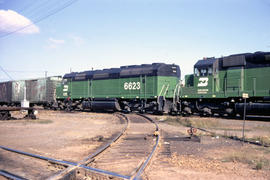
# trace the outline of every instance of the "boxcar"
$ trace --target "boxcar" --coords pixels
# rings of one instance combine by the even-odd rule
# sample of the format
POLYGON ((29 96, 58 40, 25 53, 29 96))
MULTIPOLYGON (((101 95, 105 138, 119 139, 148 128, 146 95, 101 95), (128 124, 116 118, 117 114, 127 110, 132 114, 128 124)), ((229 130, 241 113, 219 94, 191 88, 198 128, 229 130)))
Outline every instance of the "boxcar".
POLYGON ((25 81, 21 80, 17 81, 12 81, 4 82, 0 83, 0 104, 3 105, 19 105, 22 100, 24 99, 24 95, 25 81))
POLYGON ((27 100, 29 100, 32 105, 34 104, 48 106, 52 106, 56 99, 56 87, 62 82, 62 78, 57 76, 52 77, 42 78, 37 79, 27 80, 25 81, 26 85, 26 94, 27 100))
POLYGON ((8 106, 16 105, 16 106, 20 105, 21 101, 25 99, 24 94, 26 94, 26 100, 28 100, 31 106, 36 105, 43 105, 47 107, 50 107, 56 100, 56 88, 62 81, 62 77, 57 76, 55 77, 41 78, 37 79, 27 80, 12 81, 4 82, 0 83, 0 105, 10 105, 8 106))

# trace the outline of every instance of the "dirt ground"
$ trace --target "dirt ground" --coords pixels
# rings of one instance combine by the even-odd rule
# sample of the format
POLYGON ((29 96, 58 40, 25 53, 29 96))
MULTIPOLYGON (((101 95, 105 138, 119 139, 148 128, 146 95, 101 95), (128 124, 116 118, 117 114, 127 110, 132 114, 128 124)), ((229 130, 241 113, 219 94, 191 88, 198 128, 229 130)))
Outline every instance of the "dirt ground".
MULTIPOLYGON (((162 130, 163 140, 162 138, 161 147, 158 154, 146 172, 145 179, 231 179, 270 179, 270 148, 247 144, 242 144, 241 142, 226 138, 230 134, 235 136, 242 137, 242 120, 232 120, 217 118, 183 117, 159 116, 151 116, 152 118, 157 120, 162 130), (222 136, 205 133, 198 130, 196 134, 200 137, 200 143, 195 138, 192 142, 186 138, 188 128, 184 126, 189 124, 190 123, 194 126, 208 129, 222 135, 222 136), (186 121, 190 122, 187 124, 186 121)), ((245 136, 253 140, 259 137, 270 138, 270 121, 246 121, 245 128, 246 129, 245 136)))
MULTIPOLYGON (((158 151, 150 165, 146 170, 143 177, 145 179, 270 179, 270 148, 247 144, 222 137, 237 136, 242 136, 242 121, 216 118, 182 117, 160 116, 150 116, 157 121, 161 130, 161 141, 159 145, 158 151), (197 131, 197 134, 200 138, 189 139, 186 125, 190 124, 209 129, 217 133, 215 135, 197 131)), ((51 111, 39 111, 38 120, 20 120, 0 121, 0 145, 48 157, 75 162, 80 161, 93 152, 116 133, 125 126, 117 117, 112 114, 80 112, 70 113, 51 111)), ((0 170, 5 170, 30 179, 44 179, 61 170, 62 167, 57 167, 39 160, 34 160, 28 157, 0 150, 0 170)), ((267 143, 270 136, 270 121, 246 121, 246 138, 267 143)), ((11 115, 18 118, 23 117, 23 114, 16 112, 11 115)), ((124 169, 126 164, 122 164, 124 169)))
MULTIPOLYGON (((117 117, 111 114, 105 114, 80 112, 70 113, 51 111, 39 111, 38 118, 37 120, 28 120, 22 119, 18 120, 0 121, 0 145, 19 150, 47 157, 74 162, 78 162, 93 152, 115 133, 119 131, 123 126, 117 117)), ((8 152, 8 154, 2 150, 0 153, 0 169, 19 175, 21 174, 30 179, 45 179, 59 170, 56 168, 52 168, 51 164, 45 164, 39 160, 8 152), (37 167, 36 163, 38 163, 45 171, 37 167), (17 157, 24 158, 21 160, 17 160, 17 157), (35 173, 39 169, 41 173, 35 173)), ((18 112, 16 112, 11 115, 17 118, 23 117, 24 115, 18 112)))

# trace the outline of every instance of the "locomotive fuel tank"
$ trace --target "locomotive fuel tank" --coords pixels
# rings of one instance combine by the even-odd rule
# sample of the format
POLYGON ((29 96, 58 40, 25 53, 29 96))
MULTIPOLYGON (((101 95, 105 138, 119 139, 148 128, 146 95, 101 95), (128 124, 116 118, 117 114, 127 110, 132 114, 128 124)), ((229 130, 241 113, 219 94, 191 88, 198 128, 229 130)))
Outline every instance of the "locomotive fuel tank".
POLYGON ((112 111, 120 111, 121 109, 121 108, 117 100, 118 99, 96 99, 92 101, 83 101, 82 104, 83 109, 89 109, 95 111, 102 111, 100 110, 105 111, 103 110, 112 111))
MULTIPOLYGON (((246 113, 250 115, 270 115, 270 104, 268 103, 253 103, 249 102, 251 103, 246 103, 246 109, 246 113)), ((235 109, 236 113, 243 114, 244 110, 244 106, 245 104, 243 103, 236 103, 235 105, 235 109)))

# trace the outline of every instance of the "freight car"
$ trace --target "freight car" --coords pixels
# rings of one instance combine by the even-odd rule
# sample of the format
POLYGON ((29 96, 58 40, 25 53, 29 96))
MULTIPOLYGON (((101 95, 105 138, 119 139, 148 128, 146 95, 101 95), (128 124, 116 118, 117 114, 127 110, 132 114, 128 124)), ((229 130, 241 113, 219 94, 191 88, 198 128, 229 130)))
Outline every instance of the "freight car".
POLYGON ((23 80, 18 80, 20 81, 15 81, 1 82, 0 85, 0 105, 6 105, 15 106, 20 105, 21 102, 24 98, 24 93, 25 81, 23 80))
POLYGON ((25 81, 26 89, 26 98, 30 103, 31 107, 33 105, 41 105, 45 107, 45 108, 49 108, 52 107, 56 100, 56 87, 60 85, 62 81, 62 77, 60 76, 52 76, 54 77, 41 78, 37 79, 27 80, 25 81))
POLYGON ((254 53, 250 53, 231 55, 226 57, 216 58, 208 58, 198 61, 194 66, 194 74, 188 75, 185 76, 185 86, 181 89, 182 111, 183 114, 188 114, 197 113, 208 116, 215 114, 231 116, 235 116, 237 114, 242 114, 244 105, 243 96, 244 94, 250 96, 247 100, 247 113, 252 114, 258 114, 269 115, 270 113, 270 52, 258 52, 254 53))
POLYGON ((39 78, 39 79, 26 80, 12 81, 4 82, 0 83, 0 105, 3 106, 18 106, 20 105, 22 100, 24 100, 24 91, 26 91, 26 100, 28 100, 30 104, 30 106, 38 105, 42 105, 45 107, 51 107, 54 102, 55 104, 56 94, 56 88, 62 81, 62 77, 61 77, 56 76, 56 77, 39 78))
POLYGON ((157 113, 170 112, 177 113, 180 105, 179 96, 178 96, 180 89, 180 69, 178 65, 172 64, 155 63, 151 64, 147 64, 127 66, 122 66, 119 68, 106 69, 100 70, 79 72, 66 74, 64 76, 62 85, 57 88, 57 98, 58 106, 62 109, 86 109, 95 111, 100 110, 120 110, 128 112, 133 111, 138 111, 142 112, 149 111, 157 113))

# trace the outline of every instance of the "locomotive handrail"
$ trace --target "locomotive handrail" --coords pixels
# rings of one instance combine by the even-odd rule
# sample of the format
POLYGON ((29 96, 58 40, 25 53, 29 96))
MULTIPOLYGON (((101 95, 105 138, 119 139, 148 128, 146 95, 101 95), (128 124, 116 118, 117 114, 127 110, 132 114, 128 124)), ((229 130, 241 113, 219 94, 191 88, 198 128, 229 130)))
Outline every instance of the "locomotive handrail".
POLYGON ((158 96, 159 97, 160 97, 162 93, 165 86, 164 83, 162 87, 162 88, 158 96))
POLYGON ((176 84, 176 86, 174 90, 173 100, 173 104, 177 103, 176 102, 175 98, 176 100, 177 98, 177 102, 179 102, 179 95, 180 87, 180 83, 176 84), (176 93, 176 91, 177 91, 177 92, 176 93))
POLYGON ((163 96, 165 97, 168 91, 168 89, 170 85, 168 84, 167 83, 167 87, 165 91, 163 96))

